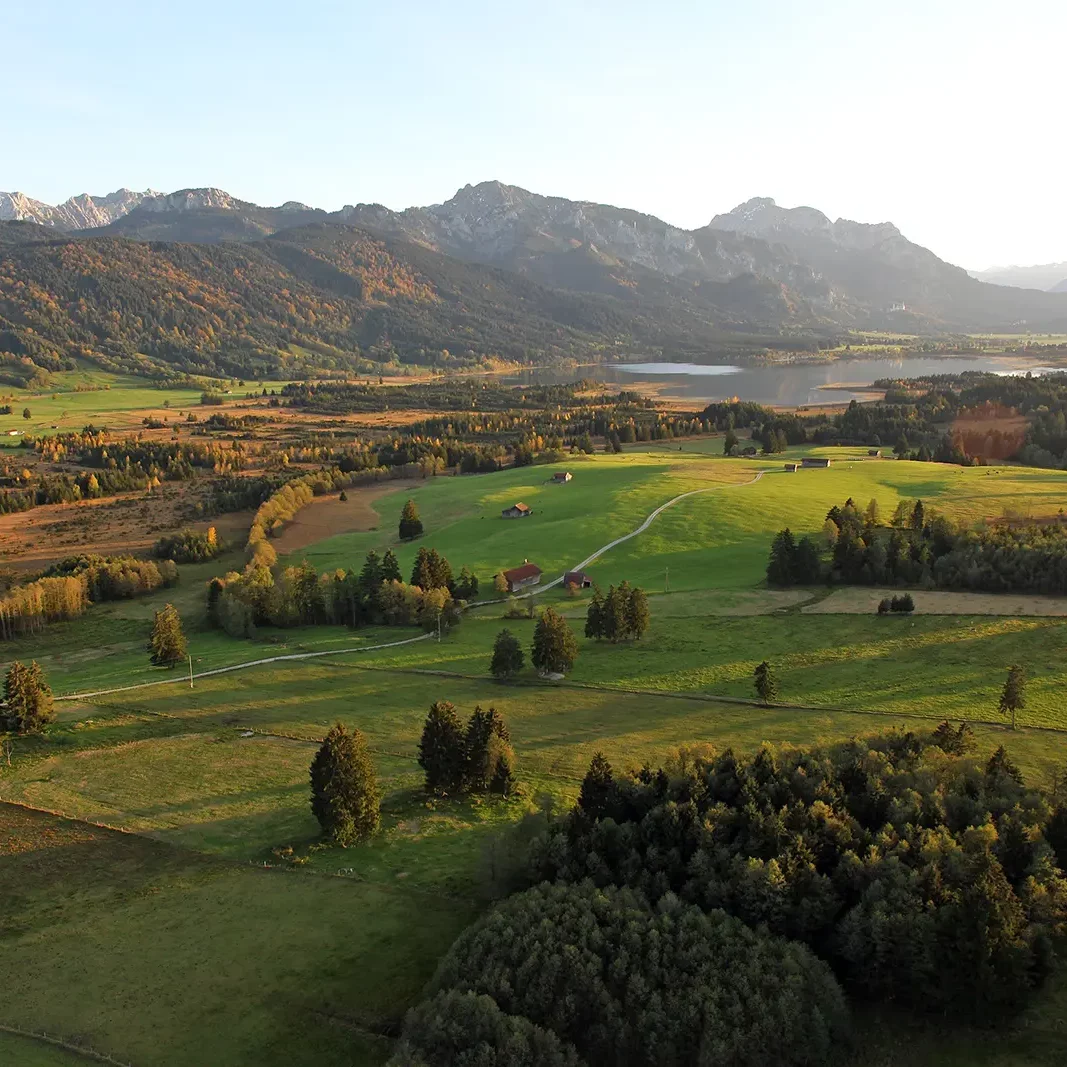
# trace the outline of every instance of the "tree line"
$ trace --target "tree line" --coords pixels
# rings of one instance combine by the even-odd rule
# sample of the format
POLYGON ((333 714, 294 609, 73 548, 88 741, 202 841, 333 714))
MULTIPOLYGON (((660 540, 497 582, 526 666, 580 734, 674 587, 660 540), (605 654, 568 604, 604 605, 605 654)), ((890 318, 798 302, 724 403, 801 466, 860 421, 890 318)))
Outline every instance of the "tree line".
POLYGON ((434 549, 419 548, 408 583, 403 581, 396 555, 390 550, 380 557, 373 549, 367 554, 360 572, 336 570, 320 574, 307 562, 275 571, 254 557, 242 573, 233 572, 208 582, 207 603, 209 620, 233 636, 251 636, 258 626, 345 625, 354 628, 370 624, 421 626, 427 630, 457 626, 461 616, 461 601, 477 595, 479 580, 465 567, 454 577, 450 563, 434 549))
POLYGON ((171 560, 141 560, 130 556, 112 557, 82 555, 68 558, 49 567, 40 578, 11 588, 0 600, 0 641, 38 632, 48 624, 80 617, 92 603, 136 597, 176 583, 179 571, 171 560))
POLYGON ((851 499, 827 512, 820 541, 808 535, 798 541, 788 528, 778 532, 772 542, 767 567, 767 582, 779 586, 803 585, 829 581, 857 584, 920 585, 940 589, 1057 594, 1067 593, 1067 527, 1057 523, 1015 525, 1007 521, 974 529, 953 522, 918 500, 900 500, 888 526, 881 524, 878 502, 873 499, 862 512, 851 499))

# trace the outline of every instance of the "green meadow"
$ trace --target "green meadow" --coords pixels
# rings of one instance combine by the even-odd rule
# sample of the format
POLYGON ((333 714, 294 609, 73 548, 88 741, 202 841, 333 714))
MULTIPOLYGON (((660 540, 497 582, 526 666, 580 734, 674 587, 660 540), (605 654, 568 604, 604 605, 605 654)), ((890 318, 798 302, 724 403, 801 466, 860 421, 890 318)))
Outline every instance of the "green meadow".
MULTIPOLYGON (((1067 714, 1062 707, 1067 619, 1004 614, 899 618, 803 613, 822 590, 783 595, 762 587, 768 546, 776 528, 817 533, 830 504, 876 497, 887 517, 901 498, 917 498, 966 521, 1013 513, 1052 514, 1067 503, 1067 477, 1060 472, 871 461, 836 449, 832 468, 785 474, 780 460, 723 460, 716 440, 574 461, 569 485, 548 484, 554 468, 535 467, 467 478, 440 478, 377 499, 378 529, 333 537, 298 553, 319 568, 358 567, 368 549, 397 548, 404 570, 424 544, 483 578, 529 557, 551 578, 640 524, 652 510, 680 493, 711 488, 666 510, 647 531, 608 552, 589 569, 603 586, 626 578, 650 590, 653 623, 642 641, 618 646, 579 639, 579 660, 564 682, 545 682, 527 669, 514 684, 496 684, 487 673, 493 638, 506 625, 529 647, 533 620, 503 618, 507 604, 476 607, 443 641, 266 664, 194 681, 150 668, 144 646, 153 609, 172 599, 184 616, 196 672, 278 655, 365 647, 419 635, 407 629, 261 631, 255 641, 237 641, 205 628, 203 583, 239 557, 182 569, 181 585, 143 600, 99 606, 79 620, 5 647, 4 659, 37 657, 61 696, 166 679, 164 684, 58 703, 59 719, 46 739, 15 739, 10 763, 0 770, 0 897, 13 902, 0 920, 0 980, 7 991, 0 1022, 60 1034, 137 1065, 198 1064, 210 1046, 214 1063, 253 1064, 383 1064, 402 1018, 454 936, 509 883, 525 813, 572 804, 591 755, 600 750, 620 769, 661 761, 683 746, 803 745, 896 728, 925 728, 945 717, 972 720, 981 754, 1005 743, 1026 774, 1039 782, 1067 765, 1067 714), (415 753, 427 707, 437 699, 452 700, 465 716, 479 703, 505 715, 518 757, 521 795, 511 800, 428 801, 415 753), (336 719, 365 733, 384 791, 382 831, 370 845, 320 850, 308 802, 308 767, 317 742, 336 719), (1029 702, 1013 734, 995 709, 1006 665, 1018 660, 1030 669, 1029 702), (752 701, 751 670, 765 657, 776 665, 783 706, 763 707, 752 701), (407 494, 418 502, 427 534, 414 545, 397 545, 396 522, 407 494), (503 521, 499 511, 520 499, 535 509, 530 519, 503 521)), ((991 1040, 872 1016, 865 1064, 992 1067, 1062 1063, 1066 986, 1060 981, 1019 1025, 991 1040)), ((0 1056, 30 1064, 68 1063, 67 1053, 0 1033, 0 1056)), ((543 595, 581 630, 587 596, 572 598, 557 588, 543 595)))

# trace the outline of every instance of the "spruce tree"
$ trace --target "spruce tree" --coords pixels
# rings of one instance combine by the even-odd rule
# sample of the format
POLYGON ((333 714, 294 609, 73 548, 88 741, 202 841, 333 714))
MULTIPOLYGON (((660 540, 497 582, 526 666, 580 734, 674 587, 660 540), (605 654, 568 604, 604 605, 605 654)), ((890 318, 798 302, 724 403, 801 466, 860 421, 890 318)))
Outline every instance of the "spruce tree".
POLYGON ((628 585, 624 588, 611 586, 607 595, 604 599, 601 614, 601 630, 602 636, 614 644, 625 637, 626 629, 626 604, 628 585))
POLYGON ((1019 665, 1012 665, 1009 670, 999 701, 999 709, 1002 714, 1011 714, 1011 729, 1016 730, 1016 712, 1024 709, 1026 705, 1026 680, 1025 669, 1019 665))
POLYGON ((594 585, 591 599, 587 611, 584 633, 587 638, 600 640, 603 636, 603 599, 599 587, 594 585))
POLYGON ((412 540, 422 535, 423 531, 423 525, 420 519, 417 506, 413 500, 409 499, 403 507, 399 526, 399 536, 402 541, 412 540))
POLYGON ((0 712, 0 716, 4 729, 18 733, 33 733, 41 731, 45 725, 55 720, 52 693, 37 662, 33 660, 28 667, 19 661, 14 661, 6 673, 4 685, 4 705, 0 712))
POLYGON ((650 614, 647 596, 642 588, 634 587, 629 593, 626 604, 625 612, 627 636, 632 639, 640 639, 647 630, 650 624, 650 614))
POLYGON ((418 753, 418 763, 425 773, 425 787, 428 792, 438 795, 446 795, 458 793, 462 788, 467 767, 464 730, 453 703, 440 701, 432 704, 425 722, 418 753))
POLYGON ((464 780, 465 787, 474 792, 486 792, 496 773, 496 764, 503 758, 509 758, 510 737, 506 725, 494 708, 483 711, 480 706, 475 708, 468 722, 465 737, 466 766, 464 780))
POLYGON ((502 680, 510 679, 520 672, 524 665, 524 654, 519 638, 505 628, 498 633, 494 645, 490 668, 490 673, 496 678, 502 680))
POLYGON ((383 579, 382 561, 373 549, 367 553, 364 564, 360 572, 358 580, 360 588, 364 595, 369 597, 376 591, 383 579))
POLYGON ((490 742, 489 760, 492 770, 487 790, 494 795, 509 796, 514 792, 514 755, 511 746, 495 735, 490 742))
POLYGON ((756 667, 753 675, 756 691, 762 701, 766 704, 776 699, 778 695, 778 684, 769 663, 765 660, 756 667))
POLYGON ((790 530, 786 528, 778 533, 773 540, 766 574, 768 583, 778 586, 791 586, 795 582, 796 562, 796 547, 794 538, 790 530))
POLYGON ((371 838, 379 827, 381 794, 362 732, 354 729, 350 734, 339 721, 328 733, 313 760, 310 769, 312 810, 328 840, 343 847, 371 838))
POLYGON ((618 793, 611 766, 602 753, 598 751, 594 755, 581 786, 578 802, 579 809, 590 819, 596 820, 606 817, 615 810, 618 793))
POLYGON ((921 499, 916 501, 910 517, 910 525, 913 530, 920 531, 923 529, 925 518, 925 510, 921 499))
POLYGON ((391 549, 387 550, 381 561, 381 577, 382 581, 402 581, 401 573, 397 557, 391 549))
POLYGON ((425 591, 433 588, 433 569, 428 548, 420 547, 417 553, 413 566, 409 583, 413 586, 417 586, 425 591))
POLYGON ((163 609, 154 613, 154 620, 149 645, 153 665, 172 668, 187 657, 187 646, 182 627, 181 618, 173 605, 169 603, 164 605, 163 609))
POLYGON ((578 652, 577 642, 566 620, 551 608, 546 608, 535 627, 533 641, 531 659, 535 668, 542 673, 555 673, 564 674, 571 669, 578 652))

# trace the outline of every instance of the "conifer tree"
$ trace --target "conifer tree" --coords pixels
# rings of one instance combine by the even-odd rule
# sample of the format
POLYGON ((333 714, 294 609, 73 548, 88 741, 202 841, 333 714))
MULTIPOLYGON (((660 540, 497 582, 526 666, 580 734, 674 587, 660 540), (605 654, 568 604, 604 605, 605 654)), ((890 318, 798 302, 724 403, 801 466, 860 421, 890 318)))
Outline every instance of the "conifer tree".
POLYGON ((1016 730, 1016 712, 1024 709, 1026 705, 1026 680, 1025 669, 1019 665, 1011 665, 999 701, 999 709, 1002 714, 1011 714, 1011 729, 1016 730))
POLYGON ((923 529, 925 518, 925 510, 921 499, 916 501, 910 517, 910 525, 913 530, 920 531, 923 529))
POLYGON ((3 728, 16 733, 33 733, 41 731, 45 725, 54 720, 52 693, 37 662, 33 660, 28 667, 19 661, 14 661, 6 673, 4 685, 4 705, 0 712, 3 728))
POLYGON ((381 561, 381 575, 382 581, 402 581, 402 578, 397 557, 391 549, 387 550, 381 561))
POLYGON ((603 630, 603 599, 599 587, 594 585, 591 599, 587 611, 584 633, 587 638, 600 640, 604 635, 603 630))
POLYGON ((425 773, 425 787, 428 792, 438 795, 447 795, 459 792, 462 788, 467 767, 464 730, 453 703, 440 701, 431 705, 424 727, 419 746, 418 761, 425 773))
POLYGON ((505 628, 499 632, 495 641, 490 667, 490 673, 496 678, 503 680, 510 679, 520 672, 524 665, 524 654, 519 638, 505 628))
POLYGON ((767 580, 770 584, 778 586, 791 586, 794 582, 796 563, 796 547, 794 538, 790 530, 786 528, 778 533, 773 540, 767 571, 767 580))
POLYGON ((399 525, 399 536, 402 541, 411 540, 421 536, 423 532, 423 525, 420 518, 417 506, 413 500, 409 499, 404 505, 399 525))
POLYGON ((172 604, 164 604, 163 609, 154 613, 154 620, 149 645, 152 663, 157 666, 173 667, 187 656, 187 647, 180 616, 172 604))
POLYGON ((571 669, 578 652, 577 642, 566 620, 551 608, 546 608, 535 627, 531 658, 534 668, 543 673, 555 673, 564 674, 571 669))
POLYGON ((764 659, 755 669, 753 677, 756 690, 761 700, 765 703, 769 703, 778 697, 778 683, 768 662, 764 659))
POLYGON ((601 635, 614 644, 626 636, 626 605, 628 585, 624 583, 618 588, 611 586, 607 595, 604 599, 601 614, 601 635))
POLYGON ((634 587, 629 593, 625 607, 626 630, 627 636, 632 639, 640 639, 647 630, 650 624, 650 614, 647 597, 644 590, 640 587, 634 587))
POLYGON ((466 729, 465 742, 466 767, 464 781, 466 788, 475 792, 487 792, 497 772, 497 763, 504 758, 510 763, 513 758, 510 754, 510 739, 506 724, 493 707, 485 711, 478 705, 471 716, 466 729))
POLYGON ((585 815, 594 821, 606 817, 615 809, 617 796, 617 786, 614 780, 611 765, 600 751, 594 754, 581 786, 578 802, 578 806, 585 815))
POLYGON ((343 847, 371 838, 379 827, 381 794, 362 732, 354 729, 350 734, 339 721, 328 733, 312 762, 310 769, 312 810, 328 840, 343 847))

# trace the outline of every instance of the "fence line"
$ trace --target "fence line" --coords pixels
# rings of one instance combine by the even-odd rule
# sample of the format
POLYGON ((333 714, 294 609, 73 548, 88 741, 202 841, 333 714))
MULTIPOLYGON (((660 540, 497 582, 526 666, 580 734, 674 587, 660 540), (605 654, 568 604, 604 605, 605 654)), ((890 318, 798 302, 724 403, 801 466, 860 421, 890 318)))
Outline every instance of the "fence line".
POLYGON ((0 1031, 43 1042, 87 1058, 103 1063, 110 1064, 114 1067, 134 1067, 128 1061, 118 1060, 106 1053, 98 1051, 87 1046, 82 1046, 61 1037, 41 1031, 28 1030, 17 1026, 0 1023, 0 1031))

